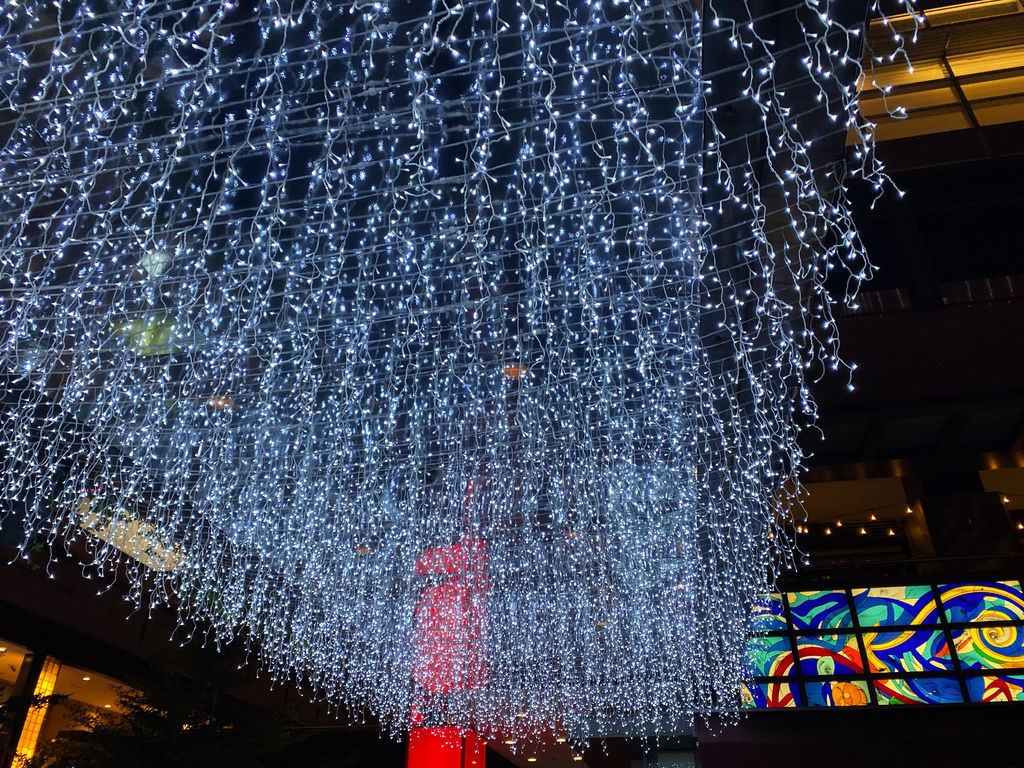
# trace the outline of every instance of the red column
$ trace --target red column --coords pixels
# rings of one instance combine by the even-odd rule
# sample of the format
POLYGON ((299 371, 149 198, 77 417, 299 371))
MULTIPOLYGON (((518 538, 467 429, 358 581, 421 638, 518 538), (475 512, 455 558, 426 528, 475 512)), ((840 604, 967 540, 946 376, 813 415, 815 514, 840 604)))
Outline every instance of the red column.
POLYGON ((413 706, 407 766, 411 768, 485 768, 485 743, 473 732, 433 722, 439 718, 431 710, 442 704, 446 695, 483 688, 486 680, 486 663, 483 646, 486 612, 487 576, 486 547, 482 540, 467 537, 461 544, 424 551, 416 562, 415 573, 432 581, 420 593, 414 615, 414 652, 413 680, 419 694, 419 700, 413 706))

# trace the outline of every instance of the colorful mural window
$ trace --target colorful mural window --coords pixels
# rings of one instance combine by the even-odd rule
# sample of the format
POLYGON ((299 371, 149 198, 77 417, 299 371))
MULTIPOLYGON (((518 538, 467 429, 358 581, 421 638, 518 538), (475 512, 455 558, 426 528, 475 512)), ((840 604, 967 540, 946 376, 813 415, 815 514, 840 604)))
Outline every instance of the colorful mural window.
POLYGON ((861 655, 856 636, 852 635, 829 634, 816 637, 798 637, 796 641, 801 673, 808 676, 821 675, 830 676, 834 675, 863 674, 864 670, 861 655))
POLYGON ((803 706, 803 700, 797 684, 788 682, 759 683, 743 684, 741 692, 741 705, 745 708, 785 708, 803 706))
POLYGON ((909 631, 865 633, 864 644, 870 672, 895 672, 947 671, 954 669, 954 664, 945 633, 941 631, 909 631))
POLYGON ((864 706, 871 703, 868 682, 861 680, 840 680, 836 681, 822 681, 808 682, 806 686, 808 706, 816 706, 842 707, 849 706, 864 706))
POLYGON ((853 600, 859 623, 865 627, 873 626, 924 625, 938 623, 939 619, 932 591, 930 586, 908 586, 904 587, 889 587, 852 590, 853 600))
POLYGON ((966 678, 969 697, 972 702, 982 703, 995 702, 1024 701, 1024 675, 1000 675, 998 676, 979 676, 966 678))
POLYGON ((962 667, 966 669, 996 669, 1024 667, 1024 632, 1019 626, 996 626, 988 625, 953 631, 954 644, 962 667))
POLYGON ((1004 581, 984 584, 954 584, 938 586, 945 611, 947 620, 954 623, 1001 622, 1024 620, 1024 596, 1019 581, 1004 581))
POLYGON ((788 593, 791 619, 794 628, 800 630, 824 630, 846 628, 851 628, 853 623, 845 591, 814 591, 788 593))
POLYGON ((756 677, 778 677, 790 675, 795 673, 792 654, 788 637, 784 636, 774 637, 756 637, 748 641, 746 652, 746 664, 749 673, 756 677))
POLYGON ((875 691, 879 704, 888 705, 942 703, 959 703, 963 701, 959 680, 955 678, 919 677, 915 678, 892 678, 875 680, 875 691))
POLYGON ((825 707, 961 703, 1024 702, 1024 594, 1019 581, 992 581, 789 592, 769 595, 754 608, 750 626, 755 632, 746 650, 745 670, 752 680, 741 689, 742 706, 753 708, 825 707))
POLYGON ((755 634, 787 630, 788 626, 781 594, 775 593, 769 595, 753 606, 751 622, 751 632, 755 634))

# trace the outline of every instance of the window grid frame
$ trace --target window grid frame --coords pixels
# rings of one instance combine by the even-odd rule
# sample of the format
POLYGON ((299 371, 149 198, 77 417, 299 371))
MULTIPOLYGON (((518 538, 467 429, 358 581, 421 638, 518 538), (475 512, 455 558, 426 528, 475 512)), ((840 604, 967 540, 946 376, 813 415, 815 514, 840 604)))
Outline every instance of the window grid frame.
MULTIPOLYGON (((796 587, 777 591, 786 629, 754 632, 752 638, 786 638, 793 661, 792 674, 784 676, 750 676, 749 683, 762 685, 783 684, 791 685, 800 699, 791 707, 770 707, 748 706, 744 709, 762 711, 812 708, 833 709, 838 705, 826 706, 811 705, 808 695, 808 684, 833 681, 842 682, 862 682, 867 684, 867 703, 856 708, 894 706, 879 703, 875 680, 956 679, 961 698, 960 702, 919 702, 920 706, 956 706, 998 703, 1024 705, 1024 701, 988 702, 971 699, 967 681, 974 678, 1024 676, 1024 656, 1018 665, 995 668, 968 669, 962 662, 953 640, 954 632, 978 628, 1013 627, 1024 629, 1024 619, 958 622, 950 621, 946 603, 942 598, 940 585, 971 582, 963 578, 955 579, 933 579, 926 583, 899 584, 894 587, 911 586, 927 587, 934 602, 936 618, 933 622, 918 624, 896 624, 865 628, 861 623, 853 598, 854 587, 833 585, 808 589, 796 587), (949 650, 952 667, 947 670, 931 670, 874 672, 870 670, 865 638, 868 633, 912 632, 941 632, 949 650), (855 637, 861 658, 862 672, 827 675, 804 674, 796 640, 803 637, 817 638, 846 635, 855 637), (850 626, 821 629, 798 629, 794 627, 790 592, 815 591, 840 593, 844 595, 851 622, 850 626)), ((1024 594, 1024 580, 1006 576, 989 579, 990 583, 1015 582, 1019 590, 1024 594)), ((987 581, 977 580, 977 585, 983 585, 987 581)))

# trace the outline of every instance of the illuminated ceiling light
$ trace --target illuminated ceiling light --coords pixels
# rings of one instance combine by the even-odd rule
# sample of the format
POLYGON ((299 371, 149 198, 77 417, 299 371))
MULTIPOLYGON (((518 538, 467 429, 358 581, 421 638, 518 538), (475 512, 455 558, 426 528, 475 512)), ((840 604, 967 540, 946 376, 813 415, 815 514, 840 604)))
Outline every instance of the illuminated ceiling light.
POLYGON ((556 743, 562 744, 567 742, 567 738, 565 737, 558 737, 555 739, 556 743))
POLYGON ((873 513, 872 512, 869 519, 872 521, 877 521, 877 516, 873 513))
POLYGON ((905 512, 905 514, 910 515, 914 513, 914 511, 912 507, 911 506, 907 506, 905 512))
POLYGON ((579 755, 574 755, 572 759, 575 761, 582 761, 583 759, 583 757, 579 755))
POLYGON ((930 27, 953 24, 958 24, 1002 16, 1019 14, 1022 10, 1020 0, 974 0, 973 2, 959 3, 954 3, 922 11, 930 27))
POLYGON ((887 535, 890 536, 894 536, 896 535, 894 530, 891 528, 889 528, 887 532, 887 535))
POLYGON ((224 411, 234 408, 235 404, 232 398, 228 396, 221 395, 211 397, 206 401, 207 406, 216 410, 224 411))
POLYGON ((90 681, 92 677, 88 676, 83 676, 82 679, 84 681, 90 681))
POLYGON ((831 528, 827 527, 826 527, 824 531, 824 534, 826 535, 830 535, 833 533, 832 532, 831 528))
POLYGON ((789 42, 773 41, 781 17, 733 2, 736 19, 690 3, 531 2, 432 3, 413 19, 383 3, 324 2, 304 14, 276 4, 186 3, 171 16, 157 4, 92 7, 27 0, 8 5, 0 54, 5 103, 0 152, 0 365, 5 373, 0 493, 27 501, 22 546, 45 538, 58 558, 82 541, 102 578, 128 580, 133 601, 172 604, 183 625, 224 644, 243 635, 275 681, 295 675, 348 711, 372 710, 393 735, 408 731, 421 691, 412 681, 424 634, 467 631, 459 620, 440 630, 416 607, 427 590, 473 592, 472 610, 486 613, 486 633, 459 638, 458 679, 488 682, 446 702, 445 724, 520 735, 586 734, 598 712, 615 710, 629 736, 665 719, 718 711, 735 718, 749 606, 795 563, 792 512, 779 490, 798 488, 804 454, 796 438, 817 414, 810 388, 822 368, 847 374, 832 314, 873 271, 853 223, 847 185, 886 188, 857 99, 858 63, 847 54, 858 31, 796 0, 789 42), (839 178, 810 152, 821 122, 861 137, 839 178), (804 85, 778 89, 782 56, 803 72, 804 85), (714 72, 705 65, 735 48, 746 64, 714 72), (479 551, 484 573, 466 574, 467 551, 479 551), (725 112, 757 114, 748 125, 725 112))
POLYGON ((515 379, 519 379, 528 374, 528 369, 524 366, 517 364, 510 364, 504 367, 504 373, 508 378, 515 379))
POLYGON ((859 534, 862 535, 866 535, 867 533, 866 528, 862 527, 861 527, 859 531, 859 534))
POLYGON ((537 757, 533 756, 531 756, 527 758, 528 763, 529 762, 537 762, 537 757))
POLYGON ((506 739, 503 743, 507 745, 514 745, 516 744, 516 740, 514 739, 506 739))

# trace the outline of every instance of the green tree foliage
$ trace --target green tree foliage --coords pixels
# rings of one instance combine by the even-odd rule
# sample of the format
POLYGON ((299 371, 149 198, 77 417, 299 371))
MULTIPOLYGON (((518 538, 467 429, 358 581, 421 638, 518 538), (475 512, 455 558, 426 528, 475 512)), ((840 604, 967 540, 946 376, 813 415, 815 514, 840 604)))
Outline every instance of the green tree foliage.
MULTIPOLYGON (((336 726, 305 728, 293 721, 291 709, 262 707, 243 702, 228 692, 239 689, 248 676, 220 654, 177 652, 174 656, 153 660, 148 673, 130 680, 132 687, 120 689, 118 710, 97 710, 61 696, 46 697, 50 707, 61 707, 64 718, 75 728, 50 743, 40 744, 35 757, 23 768, 249 768, 295 766, 306 768, 404 768, 405 746, 381 737, 377 728, 347 729, 339 719, 336 726)), ((40 703, 27 696, 25 701, 10 699, 6 704, 10 721, 20 722, 27 707, 40 703)))
POLYGON ((224 692, 239 680, 235 670, 226 670, 222 659, 196 654, 186 666, 180 662, 155 665, 151 673, 132 682, 135 687, 121 689, 119 699, 120 713, 99 713, 83 706, 69 714, 81 729, 81 739, 62 738, 41 747, 31 764, 31 768, 203 768, 251 768, 262 765, 279 765, 274 757, 288 746, 290 738, 283 712, 245 704, 224 692))

